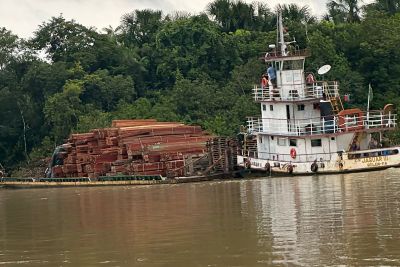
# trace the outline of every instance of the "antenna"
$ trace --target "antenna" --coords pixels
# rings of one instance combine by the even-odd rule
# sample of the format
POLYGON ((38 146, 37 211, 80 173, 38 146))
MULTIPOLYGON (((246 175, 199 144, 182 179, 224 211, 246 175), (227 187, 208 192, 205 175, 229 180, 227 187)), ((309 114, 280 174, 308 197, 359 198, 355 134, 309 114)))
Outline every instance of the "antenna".
POLYGON ((317 72, 319 75, 323 75, 330 71, 331 67, 331 65, 323 65, 323 66, 319 68, 317 72))

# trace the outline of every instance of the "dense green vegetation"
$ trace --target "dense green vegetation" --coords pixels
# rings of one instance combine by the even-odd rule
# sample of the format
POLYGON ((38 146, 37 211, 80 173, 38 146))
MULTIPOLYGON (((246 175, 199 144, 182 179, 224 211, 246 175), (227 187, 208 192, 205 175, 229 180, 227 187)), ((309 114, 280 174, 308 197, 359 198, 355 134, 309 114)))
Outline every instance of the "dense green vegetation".
MULTIPOLYGON (((241 1, 229 0, 214 0, 204 13, 197 15, 165 15, 160 11, 136 10, 121 17, 121 23, 116 29, 108 28, 100 32, 61 17, 54 17, 39 26, 32 39, 26 40, 20 38, 5 28, 0 28, 0 163, 9 168, 24 164, 50 154, 55 145, 61 143, 72 132, 83 132, 92 128, 109 126, 112 119, 145 118, 180 121, 200 125, 216 134, 234 135, 247 116, 258 115, 259 107, 252 101, 251 90, 265 68, 259 58, 271 43, 275 42, 275 29, 276 13, 263 3, 248 4, 241 1)), ((369 82, 375 90, 372 108, 382 108, 386 102, 400 104, 400 25, 400 0, 379 0, 364 7, 358 0, 337 0, 328 2, 328 13, 320 20, 311 14, 309 8, 290 5, 282 5, 285 24, 301 48, 309 47, 313 53, 307 64, 307 70, 315 73, 322 64, 332 64, 333 70, 324 78, 340 80, 344 93, 352 94, 353 104, 365 107, 369 82)))

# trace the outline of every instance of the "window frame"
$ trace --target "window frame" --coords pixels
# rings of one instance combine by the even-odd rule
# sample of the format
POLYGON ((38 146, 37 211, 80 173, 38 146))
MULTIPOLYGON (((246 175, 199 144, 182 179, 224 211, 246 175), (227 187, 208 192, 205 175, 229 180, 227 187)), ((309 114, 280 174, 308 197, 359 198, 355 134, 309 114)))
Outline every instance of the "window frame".
POLYGON ((322 139, 311 139, 311 147, 322 147, 322 139), (317 144, 314 143, 317 142, 317 144))

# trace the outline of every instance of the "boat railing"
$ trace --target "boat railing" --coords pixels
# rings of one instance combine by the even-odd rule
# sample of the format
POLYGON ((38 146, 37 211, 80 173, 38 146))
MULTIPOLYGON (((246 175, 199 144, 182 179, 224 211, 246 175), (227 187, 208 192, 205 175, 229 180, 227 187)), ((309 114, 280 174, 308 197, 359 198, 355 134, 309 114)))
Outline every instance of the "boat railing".
POLYGON ((367 129, 394 129, 397 125, 397 114, 385 114, 382 112, 369 112, 364 114, 361 116, 356 115, 336 116, 330 116, 306 119, 290 119, 292 120, 282 119, 253 117, 249 117, 247 121, 247 129, 249 133, 263 133, 290 136, 299 136, 318 135, 360 130, 367 129))
POLYGON ((339 97, 339 83, 336 81, 316 81, 316 82, 306 85, 306 91, 310 93, 308 94, 313 94, 315 97, 322 98, 325 96, 323 95, 334 97, 339 97))
MULTIPOLYGON (((289 154, 279 153, 248 151, 242 149, 238 151, 239 156, 248 157, 256 159, 264 159, 273 161, 286 162, 297 162, 295 163, 304 162, 308 162, 317 160, 319 162, 330 161, 334 156, 336 157, 339 152, 322 153, 302 154, 297 154, 295 159, 291 157, 293 156, 289 154)), ((343 152, 343 156, 348 159, 360 159, 372 157, 379 157, 396 155, 400 153, 399 147, 387 147, 383 148, 362 150, 343 152)))
POLYGON ((310 50, 308 49, 292 49, 294 50, 290 50, 285 53, 283 53, 280 51, 271 51, 264 53, 264 61, 267 62, 275 61, 278 59, 294 57, 307 57, 311 55, 310 50))
POLYGON ((253 94, 255 101, 269 101, 274 100, 291 101, 295 101, 313 99, 321 99, 327 96, 331 96, 339 97, 339 87, 337 81, 317 81, 316 83, 304 85, 304 83, 297 83, 283 84, 278 88, 274 88, 270 85, 266 87, 262 87, 256 86, 253 89, 253 94), (287 87, 298 88, 304 86, 302 91, 297 89, 289 90, 289 92, 285 94, 282 92, 282 88, 287 87))
POLYGON ((383 148, 372 149, 351 151, 347 152, 347 158, 350 159, 359 159, 373 157, 388 156, 395 155, 399 154, 399 148, 397 147, 381 147, 383 148))
POLYGON ((337 155, 337 152, 325 153, 300 154, 297 154, 295 158, 293 158, 290 154, 286 154, 278 152, 275 153, 265 152, 249 151, 243 150, 239 150, 238 154, 244 157, 248 157, 256 159, 260 158, 261 159, 269 160, 273 161, 286 162, 291 163, 289 162, 294 162, 298 163, 303 162, 311 162, 316 160, 319 162, 329 161, 333 158, 332 157, 337 155))

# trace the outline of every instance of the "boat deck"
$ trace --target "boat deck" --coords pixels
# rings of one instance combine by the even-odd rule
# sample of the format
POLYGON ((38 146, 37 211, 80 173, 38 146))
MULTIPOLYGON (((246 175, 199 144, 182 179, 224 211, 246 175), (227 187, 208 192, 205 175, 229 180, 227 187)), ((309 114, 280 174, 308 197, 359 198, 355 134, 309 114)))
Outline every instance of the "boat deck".
POLYGON ((225 178, 229 176, 222 174, 217 175, 203 176, 177 177, 171 179, 158 176, 148 176, 144 177, 132 176, 124 176, 102 177, 94 181, 86 177, 72 178, 21 178, 9 177, 0 179, 0 187, 5 188, 41 188, 64 187, 90 187, 97 186, 140 185, 172 184, 195 182, 208 181, 225 178), (133 179, 135 178, 141 178, 139 179, 133 179))

